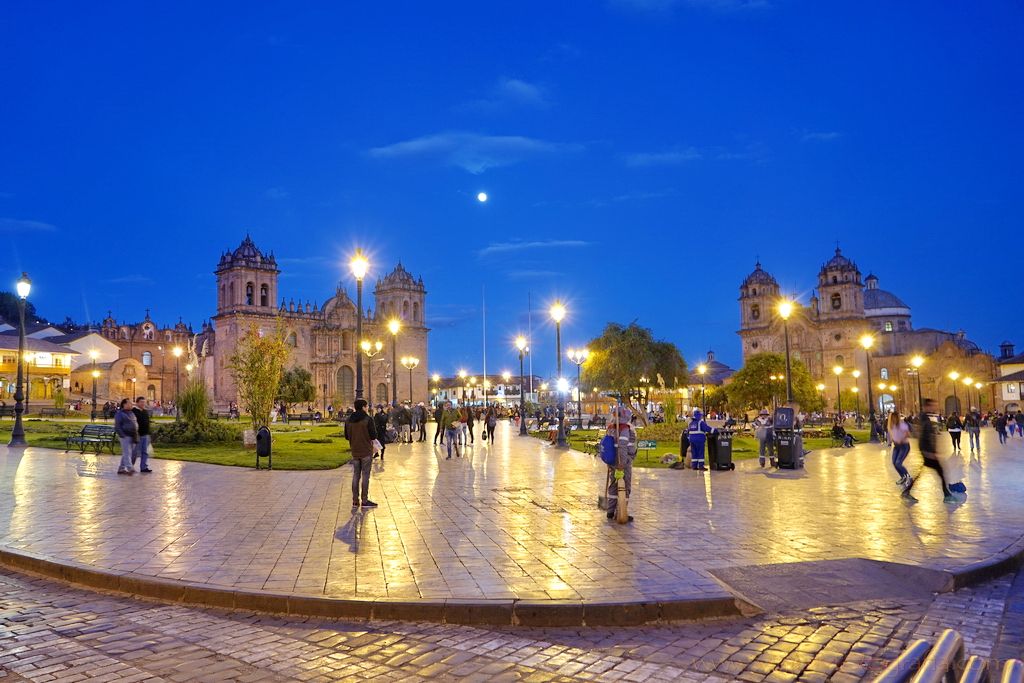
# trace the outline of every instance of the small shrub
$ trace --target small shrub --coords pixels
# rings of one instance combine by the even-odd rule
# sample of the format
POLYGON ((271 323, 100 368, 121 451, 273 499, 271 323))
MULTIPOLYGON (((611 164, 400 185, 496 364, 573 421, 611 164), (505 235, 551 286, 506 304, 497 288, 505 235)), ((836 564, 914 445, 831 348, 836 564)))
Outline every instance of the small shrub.
POLYGON ((238 426, 217 422, 206 421, 197 424, 182 421, 160 425, 153 430, 153 443, 158 444, 210 444, 241 443, 241 432, 238 426))
POLYGON ((198 425, 207 421, 207 417, 210 407, 209 396, 204 382, 200 379, 195 379, 188 382, 178 397, 178 406, 183 420, 188 423, 198 425))

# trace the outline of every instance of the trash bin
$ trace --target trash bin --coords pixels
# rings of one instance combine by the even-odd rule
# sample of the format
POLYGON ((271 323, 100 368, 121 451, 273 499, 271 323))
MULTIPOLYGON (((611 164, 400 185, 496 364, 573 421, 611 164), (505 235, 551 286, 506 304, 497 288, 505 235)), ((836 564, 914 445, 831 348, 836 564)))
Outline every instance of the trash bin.
POLYGON ((263 426, 256 432, 256 468, 260 470, 260 458, 265 457, 268 461, 268 469, 272 469, 272 437, 271 432, 268 427, 263 426))
POLYGON ((718 470, 735 470, 735 465, 732 461, 732 452, 733 430, 724 428, 716 431, 709 440, 709 444, 712 444, 710 455, 711 468, 718 470))
POLYGON ((793 409, 789 407, 780 407, 775 410, 773 418, 773 428, 777 465, 781 469, 797 469, 802 466, 803 456, 799 435, 795 427, 795 418, 793 409))

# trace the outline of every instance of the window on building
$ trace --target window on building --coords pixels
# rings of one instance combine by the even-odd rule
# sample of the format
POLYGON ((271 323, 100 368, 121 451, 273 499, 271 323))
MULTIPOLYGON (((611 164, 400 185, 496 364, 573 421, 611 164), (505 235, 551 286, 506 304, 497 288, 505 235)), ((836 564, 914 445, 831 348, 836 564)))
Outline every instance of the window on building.
POLYGON ((63 357, 56 354, 53 358, 53 367, 63 367, 64 363, 63 362, 63 357))
POLYGON ((418 302, 413 302, 413 321, 418 322, 420 319, 420 308, 418 302))
POLYGON ((269 306, 269 293, 268 286, 265 284, 261 285, 260 292, 260 306, 264 307, 269 306))
POLYGON ((254 286, 252 282, 248 282, 246 286, 246 305, 253 305, 254 297, 254 286))
POLYGON ((408 301, 404 301, 402 309, 402 316, 403 320, 408 320, 410 315, 410 305, 408 301))
POLYGON ((758 289, 754 288, 750 291, 752 291, 752 295, 756 296, 757 294, 757 290, 758 289))
POLYGON ((882 380, 888 380, 889 378, 889 373, 888 369, 884 367, 880 369, 880 376, 882 380))
POLYGON ((904 330, 908 327, 906 321, 902 320, 898 321, 898 329, 900 330, 904 330))
POLYGON ((843 366, 844 364, 844 357, 841 355, 837 355, 835 358, 835 364, 839 366, 843 366))
POLYGON ((835 333, 834 336, 834 340, 837 341, 841 341, 842 338, 842 334, 840 333, 835 333))
POLYGON ((757 321, 760 317, 760 308, 759 304, 753 304, 751 307, 751 318, 757 321))
POLYGON ((894 328, 892 322, 890 321, 885 321, 884 326, 884 331, 887 332, 892 332, 894 328))
POLYGON ((295 332, 291 332, 286 339, 286 343, 293 348, 297 347, 297 336, 295 332))
POLYGON ((832 282, 833 284, 837 284, 838 283, 838 279, 837 276, 832 276, 832 282))
POLYGON ((842 299, 840 293, 836 293, 831 296, 831 305, 833 309, 840 309, 842 305, 842 299))
POLYGON ((152 353, 148 351, 144 351, 142 355, 141 361, 144 366, 149 367, 152 365, 152 353))

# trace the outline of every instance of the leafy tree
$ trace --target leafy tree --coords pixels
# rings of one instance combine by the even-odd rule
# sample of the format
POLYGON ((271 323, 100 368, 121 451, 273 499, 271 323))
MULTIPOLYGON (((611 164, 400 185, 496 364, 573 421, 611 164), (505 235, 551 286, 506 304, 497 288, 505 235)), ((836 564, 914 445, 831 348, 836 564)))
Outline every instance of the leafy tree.
POLYGON ((279 325, 272 333, 263 334, 255 325, 251 325, 244 335, 240 338, 235 350, 235 354, 229 359, 229 367, 236 384, 241 407, 249 415, 253 429, 257 429, 268 424, 284 366, 289 354, 289 348, 284 339, 283 327, 279 325))
MULTIPOLYGON (((0 293, 0 318, 17 328, 19 322, 18 305, 19 298, 12 292, 4 291, 0 293)), ((25 300, 25 315, 26 323, 31 323, 39 320, 36 315, 36 310, 34 304, 29 300, 25 300)))
MULTIPOLYGON (((742 368, 733 375, 726 389, 729 405, 737 410, 746 409, 757 409, 771 406, 774 398, 780 403, 786 403, 786 381, 770 380, 771 375, 785 375, 786 368, 785 355, 770 353, 762 353, 750 357, 742 368)), ((793 359, 791 363, 793 395, 804 411, 817 410, 822 404, 820 396, 805 365, 801 361, 793 359)))
MULTIPOLYGON (((841 390, 842 408, 843 412, 854 412, 857 408, 860 396, 849 388, 845 388, 841 390)), ((838 407, 834 399, 831 403, 833 409, 838 410, 838 407)), ((863 410, 863 405, 860 406, 863 410)))
POLYGON ((299 367, 293 367, 282 372, 276 398, 285 405, 290 413, 293 404, 300 403, 309 403, 316 400, 316 390, 311 373, 306 369, 299 367))
POLYGON ((648 376, 654 383, 657 375, 661 375, 667 385, 672 386, 674 382, 684 386, 689 381, 686 363, 676 346, 669 342, 655 340, 651 330, 640 326, 635 321, 626 326, 616 323, 609 323, 599 337, 591 341, 588 347, 590 354, 582 369, 583 381, 588 385, 617 391, 624 396, 637 385, 640 376, 648 376))

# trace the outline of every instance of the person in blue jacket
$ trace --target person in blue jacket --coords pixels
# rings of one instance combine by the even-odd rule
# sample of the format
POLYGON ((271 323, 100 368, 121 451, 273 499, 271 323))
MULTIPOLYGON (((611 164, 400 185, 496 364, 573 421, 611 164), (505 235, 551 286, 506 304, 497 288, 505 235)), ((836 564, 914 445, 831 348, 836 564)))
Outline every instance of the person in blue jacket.
POLYGON ((691 463, 692 469, 703 471, 707 469, 705 465, 705 446, 707 435, 713 431, 711 427, 707 425, 700 410, 693 411, 693 417, 690 422, 687 430, 691 453, 691 463))

